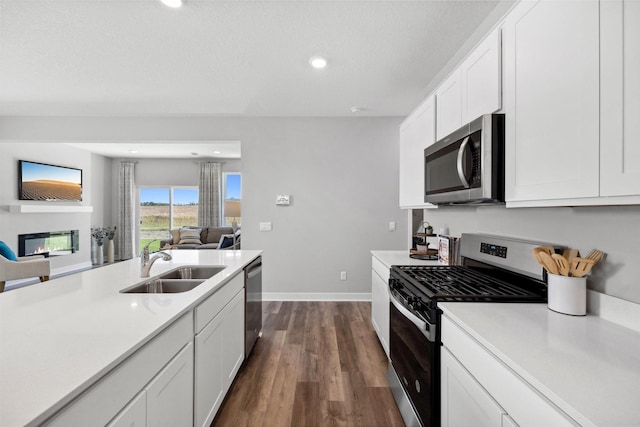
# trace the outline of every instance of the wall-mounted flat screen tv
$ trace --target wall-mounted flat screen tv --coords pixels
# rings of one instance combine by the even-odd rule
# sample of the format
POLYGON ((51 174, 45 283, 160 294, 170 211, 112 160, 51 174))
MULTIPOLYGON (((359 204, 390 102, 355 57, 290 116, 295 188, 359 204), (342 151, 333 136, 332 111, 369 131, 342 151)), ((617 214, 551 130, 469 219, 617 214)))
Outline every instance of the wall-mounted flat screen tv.
POLYGON ((19 172, 19 200, 68 201, 82 201, 82 170, 74 168, 53 165, 21 160, 19 160, 18 168, 19 172))

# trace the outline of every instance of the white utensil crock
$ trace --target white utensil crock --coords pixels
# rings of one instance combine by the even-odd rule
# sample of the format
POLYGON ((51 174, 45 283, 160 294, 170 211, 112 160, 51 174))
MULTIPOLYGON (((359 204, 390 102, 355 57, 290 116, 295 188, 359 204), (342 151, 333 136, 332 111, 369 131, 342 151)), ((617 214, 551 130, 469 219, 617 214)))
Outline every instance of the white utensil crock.
POLYGON ((586 315, 586 277, 579 278, 575 277, 569 277, 560 275, 548 274, 548 308, 552 310, 560 313, 579 316, 586 315))

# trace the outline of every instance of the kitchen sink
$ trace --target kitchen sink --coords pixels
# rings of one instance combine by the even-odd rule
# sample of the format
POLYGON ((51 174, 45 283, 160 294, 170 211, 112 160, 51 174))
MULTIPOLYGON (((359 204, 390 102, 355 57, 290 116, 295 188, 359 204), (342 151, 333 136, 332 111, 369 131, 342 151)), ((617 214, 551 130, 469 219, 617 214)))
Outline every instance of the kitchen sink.
POLYGON ((225 266, 204 266, 194 265, 192 266, 182 266, 127 288, 120 291, 122 293, 179 293, 188 291, 193 289, 226 268, 225 266))
POLYGON ((181 271, 184 269, 189 269, 191 272, 191 279, 207 279, 211 277, 220 272, 226 268, 225 266, 201 266, 195 265, 193 266, 184 266, 167 272, 158 276, 158 278, 163 279, 182 279, 183 277, 181 271))
POLYGON ((179 293, 188 291, 196 287, 205 281, 205 279, 152 279, 127 289, 120 291, 123 293, 179 293))

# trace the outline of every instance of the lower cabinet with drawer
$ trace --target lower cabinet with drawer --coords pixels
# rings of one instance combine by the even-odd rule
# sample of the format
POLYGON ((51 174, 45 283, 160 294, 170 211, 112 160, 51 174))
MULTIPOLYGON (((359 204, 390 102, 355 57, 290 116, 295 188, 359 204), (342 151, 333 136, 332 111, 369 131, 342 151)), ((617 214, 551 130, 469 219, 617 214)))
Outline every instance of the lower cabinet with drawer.
POLYGON ((383 348, 389 358, 389 339, 390 305, 388 286, 389 274, 389 269, 376 258, 372 257, 372 271, 371 275, 372 279, 371 304, 371 321, 383 348))
POLYGON ((193 425, 193 392, 193 317, 190 311, 174 323, 46 422, 45 426, 90 426, 99 425, 128 426, 193 425))
POLYGON ((245 309, 244 274, 240 272, 194 308, 180 318, 111 371, 43 424, 50 427, 89 426, 127 427, 162 426, 209 426, 244 361, 245 341, 244 315, 245 309))
POLYGON ((558 427, 579 425, 575 421, 499 360, 481 344, 466 332, 445 314, 442 318, 441 379, 441 404, 442 426, 452 427, 457 426, 551 426, 558 427))

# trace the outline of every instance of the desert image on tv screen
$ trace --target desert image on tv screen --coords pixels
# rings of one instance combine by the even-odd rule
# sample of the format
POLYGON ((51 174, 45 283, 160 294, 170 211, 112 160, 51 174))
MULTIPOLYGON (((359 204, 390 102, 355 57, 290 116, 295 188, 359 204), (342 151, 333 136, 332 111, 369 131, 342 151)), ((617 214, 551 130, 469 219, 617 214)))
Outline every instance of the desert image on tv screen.
POLYGON ((81 170, 49 165, 42 164, 23 161, 21 164, 22 182, 20 200, 67 200, 82 201, 82 174, 81 170))

